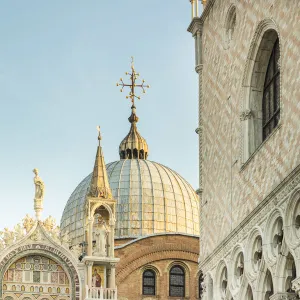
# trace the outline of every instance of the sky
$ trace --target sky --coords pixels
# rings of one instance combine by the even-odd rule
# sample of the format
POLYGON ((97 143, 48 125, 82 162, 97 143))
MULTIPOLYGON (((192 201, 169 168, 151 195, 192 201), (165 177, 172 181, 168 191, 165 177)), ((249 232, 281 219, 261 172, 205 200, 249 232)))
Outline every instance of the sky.
POLYGON ((97 125, 101 126, 103 148, 106 164, 119 159, 118 146, 129 130, 130 103, 116 86, 116 82, 130 70, 130 57, 134 56, 136 69, 151 87, 136 105, 139 118, 138 129, 149 145, 149 159, 167 166, 178 172, 196 189, 198 181, 198 145, 195 130, 197 126, 197 75, 194 70, 194 39, 186 30, 190 22, 190 3, 186 0, 149 1, 133 0, 98 1, 61 0, 43 1, 36 0, 20 1, 13 0, 0 2, 0 142, 0 230, 5 227, 12 229, 27 214, 34 215, 33 207, 34 189, 32 170, 37 167, 46 186, 43 217, 51 215, 59 222, 67 200, 80 181, 92 171, 97 147, 97 125))

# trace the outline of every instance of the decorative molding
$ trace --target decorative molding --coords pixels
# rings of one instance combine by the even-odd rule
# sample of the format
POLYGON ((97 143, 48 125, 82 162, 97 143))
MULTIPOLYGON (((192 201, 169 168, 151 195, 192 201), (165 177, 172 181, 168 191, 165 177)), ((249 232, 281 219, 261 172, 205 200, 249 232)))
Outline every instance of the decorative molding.
POLYGON ((200 17, 195 17, 191 22, 187 30, 188 32, 192 33, 193 37, 197 32, 198 31, 202 32, 203 26, 203 22, 200 17))
POLYGON ((298 298, 296 294, 294 293, 290 293, 284 292, 286 293, 280 292, 279 292, 275 294, 270 297, 270 300, 297 300, 298 298))
POLYGON ((300 297, 300 277, 296 278, 296 279, 292 281, 292 289, 296 292, 299 297, 300 297))
POLYGON ((240 114, 240 121, 245 121, 249 119, 253 118, 253 112, 249 109, 248 109, 244 111, 240 114))
POLYGON ((72 283, 72 299, 76 300, 80 300, 80 293, 79 295, 80 287, 80 282, 78 273, 76 267, 76 265, 72 259, 70 259, 70 254, 62 248, 54 244, 52 245, 47 244, 38 242, 39 243, 27 243, 31 241, 26 239, 24 244, 24 242, 16 246, 11 248, 10 250, 0 257, 0 295, 0 299, 2 299, 3 275, 12 263, 21 258, 27 256, 35 254, 40 255, 44 255, 58 262, 63 267, 70 278, 72 283))
MULTIPOLYGON (((266 197, 234 230, 231 231, 231 232, 215 249, 212 253, 205 258, 201 263, 200 261, 199 267, 203 272, 204 274, 208 271, 213 269, 223 258, 227 256, 236 244, 241 243, 245 239, 255 226, 260 225, 265 222, 269 214, 275 206, 280 206, 286 201, 288 196, 300 183, 300 164, 266 197)), ((300 277, 299 279, 299 291, 300 289, 300 277)))
POLYGON ((196 66, 195 69, 196 73, 200 74, 199 75, 199 77, 202 73, 203 68, 203 64, 200 64, 196 66))

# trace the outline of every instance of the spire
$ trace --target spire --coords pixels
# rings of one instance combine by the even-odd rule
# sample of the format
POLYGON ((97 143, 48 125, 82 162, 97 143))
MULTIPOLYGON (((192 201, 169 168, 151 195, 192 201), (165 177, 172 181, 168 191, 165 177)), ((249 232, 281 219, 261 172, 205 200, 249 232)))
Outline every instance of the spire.
POLYGON ((101 139, 102 139, 100 131, 100 126, 97 126, 98 134, 98 139, 99 143, 97 149, 97 150, 94 167, 91 181, 88 196, 96 198, 100 198, 111 199, 112 195, 108 179, 105 163, 101 145, 101 139))
POLYGON ((143 93, 147 93, 146 92, 145 88, 150 88, 150 86, 145 84, 145 80, 142 80, 141 84, 136 83, 138 78, 140 74, 135 72, 133 56, 132 58, 131 65, 131 73, 126 72, 125 74, 130 76, 130 83, 125 83, 121 77, 119 83, 117 83, 117 86, 121 86, 121 93, 125 87, 129 87, 130 89, 129 95, 126 96, 127 99, 131 99, 132 104, 131 109, 132 110, 131 115, 128 119, 131 124, 130 130, 127 136, 124 138, 119 147, 119 151, 120 159, 147 159, 148 155, 148 146, 146 141, 140 134, 137 129, 136 123, 140 120, 136 114, 135 99, 140 100, 141 97, 136 95, 136 88, 141 88, 143 93))

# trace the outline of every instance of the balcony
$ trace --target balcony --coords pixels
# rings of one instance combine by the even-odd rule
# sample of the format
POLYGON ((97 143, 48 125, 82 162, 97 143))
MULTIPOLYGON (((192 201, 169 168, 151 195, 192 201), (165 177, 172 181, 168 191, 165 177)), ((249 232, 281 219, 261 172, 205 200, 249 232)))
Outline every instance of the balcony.
POLYGON ((91 287, 86 286, 86 296, 85 300, 92 300, 96 299, 103 300, 117 300, 117 288, 113 289, 109 288, 101 288, 91 287))

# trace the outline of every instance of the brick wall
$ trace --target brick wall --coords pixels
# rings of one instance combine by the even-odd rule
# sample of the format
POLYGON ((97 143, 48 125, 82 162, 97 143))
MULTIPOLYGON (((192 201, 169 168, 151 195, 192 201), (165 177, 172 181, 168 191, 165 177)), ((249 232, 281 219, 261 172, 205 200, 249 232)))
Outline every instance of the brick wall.
POLYGON ((118 296, 122 299, 134 300, 141 299, 178 299, 178 297, 168 298, 169 275, 169 270, 172 264, 178 263, 184 267, 186 271, 186 299, 197 299, 198 289, 197 283, 198 281, 198 267, 199 239, 191 236, 179 235, 168 235, 152 236, 147 238, 143 238, 134 242, 116 249, 115 255, 121 259, 116 268, 116 278, 118 290, 118 296), (151 297, 142 295, 142 275, 144 270, 150 266, 157 274, 157 296, 152 298, 151 297))

